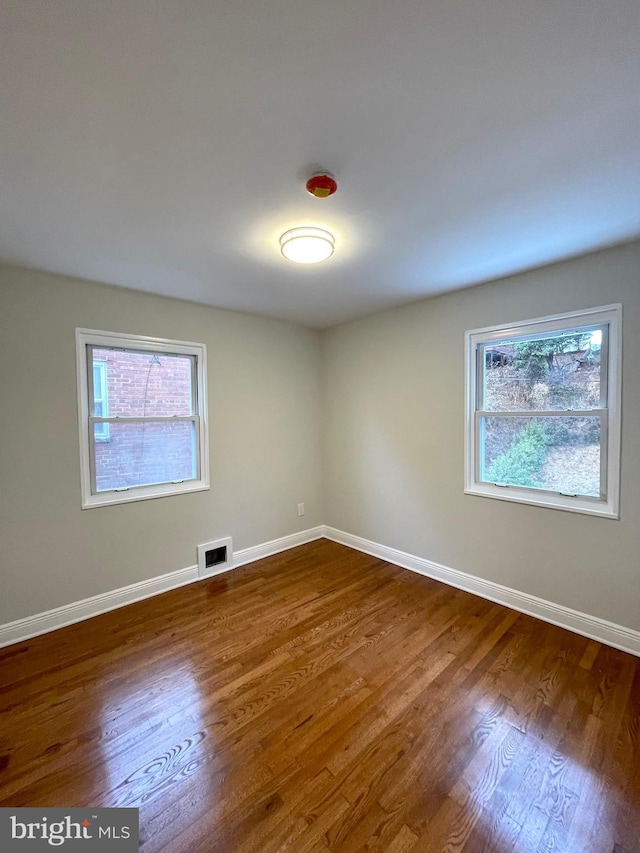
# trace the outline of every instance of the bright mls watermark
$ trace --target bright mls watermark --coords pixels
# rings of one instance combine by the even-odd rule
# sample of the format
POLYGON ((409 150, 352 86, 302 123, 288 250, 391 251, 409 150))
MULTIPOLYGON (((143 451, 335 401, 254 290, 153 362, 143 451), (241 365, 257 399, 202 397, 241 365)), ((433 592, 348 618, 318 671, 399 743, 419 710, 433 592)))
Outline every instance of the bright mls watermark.
POLYGON ((137 853, 139 846, 139 814, 136 808, 101 808, 93 809, 71 808, 0 808, 0 852, 5 853, 35 853, 57 849, 87 853, 94 850, 117 853, 137 853))

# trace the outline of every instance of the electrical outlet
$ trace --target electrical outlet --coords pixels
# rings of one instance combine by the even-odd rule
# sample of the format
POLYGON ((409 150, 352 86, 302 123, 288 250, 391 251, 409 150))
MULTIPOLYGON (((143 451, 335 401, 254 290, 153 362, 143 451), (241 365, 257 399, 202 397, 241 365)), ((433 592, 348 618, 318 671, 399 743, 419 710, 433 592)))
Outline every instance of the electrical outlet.
POLYGON ((298 503, 297 507, 298 515, 299 517, 304 516, 305 512, 305 507, 304 503, 298 503))

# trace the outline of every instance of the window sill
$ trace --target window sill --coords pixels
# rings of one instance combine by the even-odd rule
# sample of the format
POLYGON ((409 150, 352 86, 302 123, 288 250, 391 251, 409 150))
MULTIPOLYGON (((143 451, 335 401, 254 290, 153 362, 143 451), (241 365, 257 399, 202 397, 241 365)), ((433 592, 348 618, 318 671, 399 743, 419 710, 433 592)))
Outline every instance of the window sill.
POLYGON ((91 495, 84 499, 82 503, 82 510, 86 509, 152 499, 194 492, 209 490, 210 484, 201 480, 190 480, 180 484, 169 483, 150 486, 134 487, 121 491, 106 491, 91 495))
POLYGON ((538 497, 534 490, 522 490, 517 487, 502 487, 489 484, 476 484, 464 489, 464 494, 541 507, 549 509, 592 515, 604 518, 619 520, 618 508, 607 502, 594 499, 566 496, 559 494, 548 494, 538 497))

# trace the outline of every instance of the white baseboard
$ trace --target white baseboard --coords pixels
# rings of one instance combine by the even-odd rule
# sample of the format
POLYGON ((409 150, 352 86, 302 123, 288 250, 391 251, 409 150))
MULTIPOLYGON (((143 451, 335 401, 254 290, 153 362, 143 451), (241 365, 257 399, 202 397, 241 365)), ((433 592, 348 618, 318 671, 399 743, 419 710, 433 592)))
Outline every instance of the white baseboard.
POLYGON ((236 568, 246 564, 324 537, 324 525, 315 527, 258 545, 235 552, 234 557, 234 567, 236 568))
MULTIPOLYGON (((40 635, 118 608, 203 579, 198 576, 198 566, 194 565, 124 587, 5 624, 0 626, 0 648, 40 635)), ((227 567, 208 575, 206 579, 257 560, 323 537, 323 527, 319 526, 235 552, 232 566, 227 567)))
POLYGON ((507 587, 371 541, 325 525, 323 534, 326 538, 426 576, 500 604, 634 655, 640 656, 640 632, 507 587))
MULTIPOLYGON (((317 527, 234 552, 232 567, 226 567, 208 577, 223 573, 263 558, 324 537, 394 564, 503 605, 640 657, 640 632, 607 621, 510 588, 365 539, 322 524, 317 527)), ((0 626, 0 648, 40 635, 199 580, 198 567, 194 565, 9 623, 0 626)))

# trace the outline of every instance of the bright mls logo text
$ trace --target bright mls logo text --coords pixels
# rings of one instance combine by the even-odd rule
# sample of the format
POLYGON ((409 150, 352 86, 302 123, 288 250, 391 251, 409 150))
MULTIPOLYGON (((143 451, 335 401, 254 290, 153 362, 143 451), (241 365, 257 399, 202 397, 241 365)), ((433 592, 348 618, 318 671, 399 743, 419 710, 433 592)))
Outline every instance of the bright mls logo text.
POLYGON ((68 848, 70 853, 77 851, 84 853, 94 849, 119 851, 123 853, 131 853, 138 850, 138 829, 139 817, 138 810, 134 808, 65 809, 61 808, 0 808, 0 849, 3 853, 22 849, 34 851, 63 847, 68 848))
MULTIPOLYGON (((91 830, 92 822, 86 819, 81 823, 73 822, 68 814, 62 821, 49 822, 46 816, 39 822, 22 823, 13 814, 10 818, 11 824, 11 836, 12 840, 28 839, 32 840, 39 839, 46 840, 51 846, 59 846, 71 839, 91 839, 95 837, 91 830)), ((117 835, 114 831, 115 827, 98 827, 98 838, 120 838, 127 839, 132 835, 129 827, 117 827, 117 835)))

